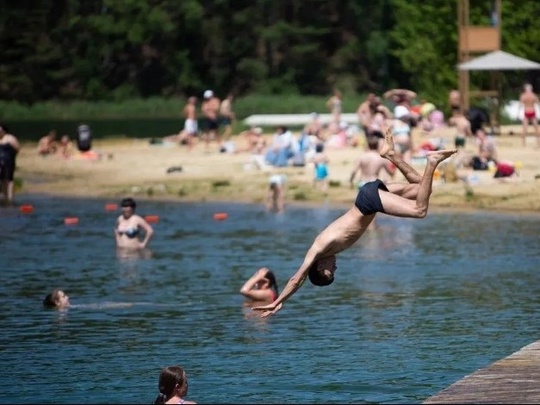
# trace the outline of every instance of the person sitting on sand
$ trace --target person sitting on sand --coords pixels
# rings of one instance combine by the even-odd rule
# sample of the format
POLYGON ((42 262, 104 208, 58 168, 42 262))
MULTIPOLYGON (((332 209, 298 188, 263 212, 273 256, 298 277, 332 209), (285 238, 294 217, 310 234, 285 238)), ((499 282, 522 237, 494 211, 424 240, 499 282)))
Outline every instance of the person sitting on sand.
POLYGON ((67 136, 66 134, 61 137, 57 150, 58 155, 63 158, 70 158, 74 153, 74 146, 68 135, 67 136))
POLYGON ((267 268, 264 267, 257 270, 244 284, 240 289, 240 293, 246 297, 249 301, 266 301, 271 302, 277 299, 279 293, 275 276, 273 272, 267 268))
POLYGON ((136 206, 135 200, 131 198, 124 198, 121 203, 122 214, 117 219, 115 229, 115 236, 117 247, 121 248, 140 249, 146 248, 153 234, 153 229, 149 223, 145 219, 140 216, 135 214, 136 206), (141 242, 140 238, 141 228, 144 232, 144 236, 141 242))
POLYGON ((51 130, 44 136, 38 141, 37 150, 38 154, 42 156, 52 155, 57 151, 57 147, 56 136, 57 134, 55 130, 51 130))
POLYGON ((380 150, 381 155, 392 162, 401 172, 410 184, 403 184, 391 183, 386 185, 379 179, 365 184, 358 192, 355 203, 348 211, 325 228, 316 238, 306 254, 303 262, 297 271, 289 280, 280 296, 270 304, 252 308, 262 312, 263 317, 270 316, 281 309, 284 302, 292 296, 301 286, 308 276, 312 284, 319 286, 326 286, 333 282, 336 269, 336 255, 354 244, 363 234, 379 212, 398 217, 411 218, 423 218, 427 215, 432 187, 434 173, 438 165, 447 158, 456 153, 456 150, 443 150, 429 152, 426 156, 426 166, 422 176, 403 160, 394 149, 394 141, 391 129, 386 129, 384 143, 380 150))
POLYGON ((184 369, 180 366, 170 366, 162 369, 159 376, 158 386, 159 394, 153 404, 196 404, 196 402, 183 399, 188 394, 188 379, 184 369))
POLYGON ((48 294, 43 300, 43 306, 46 308, 50 308, 61 309, 66 308, 70 306, 69 296, 65 294, 63 290, 58 289, 54 289, 53 291, 48 294))

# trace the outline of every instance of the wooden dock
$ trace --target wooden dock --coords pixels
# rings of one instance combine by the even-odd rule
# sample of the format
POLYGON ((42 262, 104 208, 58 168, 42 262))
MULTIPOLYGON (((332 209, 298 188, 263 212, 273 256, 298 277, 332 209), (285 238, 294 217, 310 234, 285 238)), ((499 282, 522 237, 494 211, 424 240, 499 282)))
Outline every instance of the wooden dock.
POLYGON ((524 347, 511 355, 498 361, 467 376, 423 402, 425 404, 540 404, 540 340, 524 347))

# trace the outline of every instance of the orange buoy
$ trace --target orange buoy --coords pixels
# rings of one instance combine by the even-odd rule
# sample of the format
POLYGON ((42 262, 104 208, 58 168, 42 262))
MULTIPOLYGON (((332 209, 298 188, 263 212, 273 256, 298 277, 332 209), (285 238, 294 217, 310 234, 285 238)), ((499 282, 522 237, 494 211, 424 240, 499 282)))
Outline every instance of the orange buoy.
POLYGON ((65 220, 64 221, 65 225, 74 225, 79 223, 79 218, 75 217, 67 217, 63 219, 65 220))
POLYGON ((213 218, 216 220, 224 220, 228 218, 228 214, 224 212, 214 213, 213 218))
POLYGON ((118 204, 110 203, 106 204, 105 205, 105 210, 108 211, 116 211, 118 208, 118 204))
POLYGON ((32 205, 26 204, 21 206, 20 207, 20 212, 23 213, 32 213, 34 209, 32 205))
POLYGON ((143 218, 149 223, 155 223, 159 222, 159 216, 157 215, 148 215, 143 218))

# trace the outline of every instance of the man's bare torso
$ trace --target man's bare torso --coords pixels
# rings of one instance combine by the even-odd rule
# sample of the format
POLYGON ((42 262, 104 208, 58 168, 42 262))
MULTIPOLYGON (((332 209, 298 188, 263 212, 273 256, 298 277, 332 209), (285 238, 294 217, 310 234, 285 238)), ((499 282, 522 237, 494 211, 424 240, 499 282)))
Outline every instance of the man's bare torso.
POLYGON ((219 107, 220 105, 219 101, 216 97, 212 97, 212 98, 203 102, 202 110, 205 117, 212 119, 217 119, 219 107))
POLYGON ((525 112, 529 111, 534 110, 534 105, 539 102, 539 100, 537 96, 534 92, 530 91, 524 91, 521 95, 520 100, 523 105, 525 112))

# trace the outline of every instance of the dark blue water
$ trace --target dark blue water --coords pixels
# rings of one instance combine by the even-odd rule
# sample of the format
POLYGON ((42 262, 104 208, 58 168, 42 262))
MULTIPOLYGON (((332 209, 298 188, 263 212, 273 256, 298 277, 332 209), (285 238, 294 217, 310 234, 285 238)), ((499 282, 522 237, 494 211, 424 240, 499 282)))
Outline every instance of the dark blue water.
POLYGON ((540 217, 484 213, 466 214, 430 214, 422 220, 379 217, 380 230, 366 234, 357 244, 339 256, 335 283, 322 289, 306 283, 276 316, 262 320, 245 308, 238 288, 260 266, 267 266, 275 272, 281 288, 296 269, 316 234, 343 212, 339 209, 290 207, 281 215, 266 213, 262 206, 242 205, 139 202, 138 213, 159 215, 149 257, 121 257, 115 251, 113 230, 116 214, 104 211, 104 203, 115 201, 57 199, 31 196, 20 202, 33 204, 35 212, 24 215, 14 208, 0 210, 0 321, 2 332, 0 351, 0 402, 9 403, 151 403, 157 394, 157 378, 161 367, 180 364, 186 368, 190 383, 188 397, 200 403, 418 403, 466 375, 501 358, 540 338, 540 217), (56 286, 65 289, 75 307, 65 312, 42 310, 41 299, 56 286), (215 221, 212 214, 221 210, 230 214, 226 221, 215 221), (79 216, 79 225, 64 226, 64 217, 79 216), (133 303, 128 307, 113 307, 109 303, 133 303))

